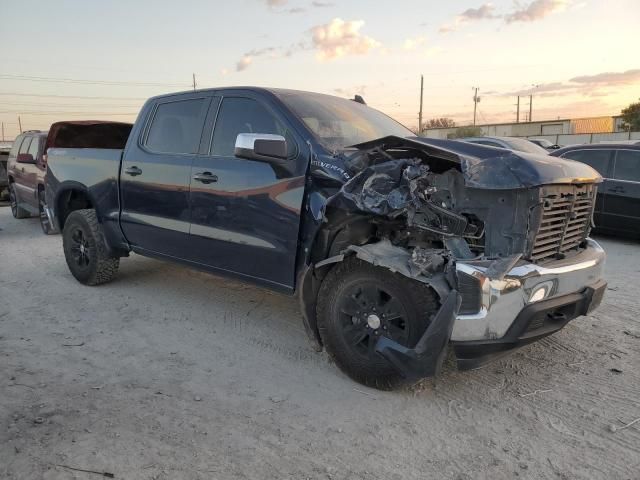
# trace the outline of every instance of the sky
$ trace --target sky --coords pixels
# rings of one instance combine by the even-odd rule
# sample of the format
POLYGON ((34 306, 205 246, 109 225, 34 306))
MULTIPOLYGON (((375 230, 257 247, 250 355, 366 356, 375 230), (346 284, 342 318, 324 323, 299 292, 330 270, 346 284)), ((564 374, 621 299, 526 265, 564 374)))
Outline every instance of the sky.
POLYGON ((368 104, 414 129, 418 122, 420 75, 424 75, 424 119, 451 117, 460 125, 470 124, 473 117, 473 87, 479 88, 478 123, 515 122, 517 95, 521 95, 521 120, 529 113, 529 95, 533 94, 533 120, 612 115, 640 97, 640 61, 636 52, 640 43, 640 0, 496 0, 490 3, 479 0, 422 1, 412 0, 211 0, 99 1, 83 0, 0 0, 0 121, 4 123, 5 137, 10 140, 18 131, 18 114, 24 129, 47 129, 51 122, 68 119, 115 119, 133 122, 146 97, 191 88, 194 73, 198 88, 245 85, 291 88, 327 93, 351 98, 360 93, 368 104))

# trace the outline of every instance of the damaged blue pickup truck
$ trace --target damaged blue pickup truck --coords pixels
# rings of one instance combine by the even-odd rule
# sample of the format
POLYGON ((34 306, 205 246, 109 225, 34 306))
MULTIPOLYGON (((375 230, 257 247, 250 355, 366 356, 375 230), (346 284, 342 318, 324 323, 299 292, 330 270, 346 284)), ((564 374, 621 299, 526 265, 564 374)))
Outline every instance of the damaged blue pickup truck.
POLYGON ((353 101, 320 94, 278 89, 228 88, 178 93, 148 99, 126 141, 114 148, 49 149, 46 181, 47 211, 52 224, 62 231, 65 258, 72 275, 83 284, 94 285, 113 280, 121 258, 133 252, 244 280, 299 297, 305 329, 315 350, 325 349, 341 370, 358 382, 384 390, 439 373, 447 348, 452 347, 460 369, 474 368, 513 349, 558 331, 573 319, 597 308, 605 290, 603 249, 589 237, 597 185, 602 179, 590 166, 567 160, 459 142, 421 138, 357 98, 353 101))

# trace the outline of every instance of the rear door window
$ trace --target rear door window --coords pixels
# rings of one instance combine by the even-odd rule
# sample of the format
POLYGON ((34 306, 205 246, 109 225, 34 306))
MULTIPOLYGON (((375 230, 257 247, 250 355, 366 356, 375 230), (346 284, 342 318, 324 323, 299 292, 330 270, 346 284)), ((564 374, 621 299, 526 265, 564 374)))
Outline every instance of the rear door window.
POLYGON ((157 108, 146 138, 145 146, 150 150, 160 153, 185 154, 196 154, 198 150, 209 100, 204 98, 199 98, 158 104, 157 108))
POLYGON ((640 151, 628 150, 619 150, 617 151, 613 178, 615 179, 640 182, 640 151))
POLYGON ((612 150, 608 149, 586 149, 584 150, 576 150, 568 152, 562 155, 562 158, 565 158, 587 164, 599 172, 602 176, 607 177, 610 167, 612 150))
POLYGON ((295 143, 287 134, 287 130, 277 118, 264 106, 254 99, 238 97, 224 98, 215 124, 211 155, 222 156, 234 156, 235 144, 238 134, 245 133, 279 134, 286 138, 290 156, 295 149, 295 143))

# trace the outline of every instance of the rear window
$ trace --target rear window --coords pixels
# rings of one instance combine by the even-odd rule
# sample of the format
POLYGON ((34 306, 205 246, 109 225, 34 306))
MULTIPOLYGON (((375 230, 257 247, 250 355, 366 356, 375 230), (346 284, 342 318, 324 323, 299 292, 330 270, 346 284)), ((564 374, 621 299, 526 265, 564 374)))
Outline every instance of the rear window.
POLYGON ((612 151, 608 149, 588 149, 583 150, 576 150, 568 152, 562 155, 562 158, 573 160, 589 165, 596 170, 603 176, 607 176, 609 169, 611 153, 612 151))
POLYGON ((45 149, 52 148, 89 148, 124 149, 133 125, 128 123, 114 122, 75 121, 56 122, 50 128, 45 149))
POLYGON ((200 98, 159 104, 157 108, 149 129, 145 144, 151 151, 162 153, 187 154, 194 154, 198 152, 204 121, 207 112, 208 100, 200 98))

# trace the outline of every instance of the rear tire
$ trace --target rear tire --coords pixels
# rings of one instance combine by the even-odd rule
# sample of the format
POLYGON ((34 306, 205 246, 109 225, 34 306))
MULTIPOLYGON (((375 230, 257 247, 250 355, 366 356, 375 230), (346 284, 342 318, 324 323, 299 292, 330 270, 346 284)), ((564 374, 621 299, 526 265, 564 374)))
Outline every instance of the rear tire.
POLYGON ((46 202, 45 197, 44 190, 39 190, 38 194, 39 214, 40 224, 44 234, 46 235, 50 235, 54 233, 53 229, 46 212, 46 202))
POLYGON ((17 219, 22 219, 30 217, 30 213, 26 210, 19 206, 15 189, 13 182, 9 186, 9 195, 11 210, 13 217, 17 219))
POLYGON ((341 370, 354 380, 365 385, 384 390, 392 389, 407 382, 392 365, 374 350, 378 338, 383 335, 412 349, 426 330, 439 307, 438 297, 434 291, 426 285, 380 267, 376 267, 353 256, 333 268, 324 279, 318 295, 317 312, 319 333, 327 352, 341 370))
POLYGON ((66 262, 73 276, 82 284, 93 286, 111 281, 117 272, 119 265, 119 257, 109 255, 104 239, 102 227, 98 222, 95 210, 89 209, 75 210, 67 217, 63 231, 63 246, 66 262))

